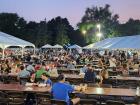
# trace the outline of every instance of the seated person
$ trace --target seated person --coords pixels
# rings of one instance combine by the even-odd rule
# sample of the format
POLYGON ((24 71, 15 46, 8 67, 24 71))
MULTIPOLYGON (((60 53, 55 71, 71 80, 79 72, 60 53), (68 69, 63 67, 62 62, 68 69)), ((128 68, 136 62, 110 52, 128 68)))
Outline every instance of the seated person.
POLYGON ((138 72, 138 76, 140 76, 140 66, 139 64, 138 72))
POLYGON ((111 68, 114 67, 116 67, 116 60, 114 56, 113 56, 109 58, 109 63, 111 68))
POLYGON ((85 73, 87 71, 88 67, 85 65, 84 67, 80 69, 80 74, 83 73, 85 73))
POLYGON ((101 84, 104 83, 102 84, 106 84, 109 77, 109 74, 106 68, 102 70, 100 76, 101 74, 101 84))
POLYGON ((120 61, 117 61, 116 66, 116 71, 122 71, 123 67, 120 61))
POLYGON ((31 73, 35 72, 35 70, 32 64, 32 62, 29 62, 29 64, 26 69, 28 71, 31 73))
MULTIPOLYGON (((36 100, 35 102, 35 94, 33 93, 28 93, 26 98, 25 105, 31 105, 35 104, 36 100)), ((31 73, 31 75, 27 82, 30 83, 35 83, 36 85, 36 82, 35 73, 31 73)))
POLYGON ((73 105, 77 104, 80 100, 80 98, 75 98, 70 100, 69 96, 69 92, 70 93, 74 91, 74 87, 73 87, 70 85, 65 83, 65 79, 64 75, 60 74, 62 75, 59 75, 57 80, 59 81, 53 85, 52 88, 52 94, 54 99, 61 100, 65 100, 63 101, 67 102, 67 105, 73 105))
POLYGON ((49 70, 50 76, 54 77, 58 77, 58 75, 57 68, 54 66, 49 70))
POLYGON ((30 72, 25 69, 23 65, 21 65, 20 68, 21 71, 18 73, 18 77, 16 78, 20 79, 20 84, 25 85, 25 84, 27 81, 27 80, 30 76, 30 72))
POLYGON ((75 66, 72 61, 69 61, 67 65, 67 68, 68 70, 75 69, 75 66))
POLYGON ((135 62, 137 63, 134 63, 133 68, 133 70, 138 70, 139 66, 139 62, 135 62))
POLYGON ((37 63, 34 68, 35 68, 35 72, 36 71, 41 69, 41 64, 39 63, 37 63))
POLYGON ((30 77, 30 72, 26 70, 27 69, 23 67, 25 66, 21 65, 20 68, 21 71, 18 73, 18 77, 21 78, 26 78, 30 77))
POLYGON ((30 76, 30 78, 28 78, 27 82, 32 83, 36 83, 37 81, 36 80, 35 73, 31 73, 30 76))
POLYGON ((92 64, 88 64, 87 66, 88 68, 86 72, 85 71, 84 81, 86 82, 90 82, 95 83, 96 75, 95 71, 94 70, 91 65, 92 64))
POLYGON ((36 78, 41 78, 42 73, 48 73, 45 69, 46 66, 44 62, 43 62, 39 70, 37 70, 36 74, 36 78))
POLYGON ((98 67, 103 67, 104 65, 103 61, 103 57, 99 56, 98 65, 98 67))
POLYGON ((123 64, 122 73, 123 76, 129 76, 129 73, 128 69, 127 64, 123 64))
POLYGON ((42 83, 48 85, 46 86, 50 86, 51 88, 52 84, 52 80, 51 82, 50 77, 47 73, 42 73, 41 78, 43 80, 42 83))

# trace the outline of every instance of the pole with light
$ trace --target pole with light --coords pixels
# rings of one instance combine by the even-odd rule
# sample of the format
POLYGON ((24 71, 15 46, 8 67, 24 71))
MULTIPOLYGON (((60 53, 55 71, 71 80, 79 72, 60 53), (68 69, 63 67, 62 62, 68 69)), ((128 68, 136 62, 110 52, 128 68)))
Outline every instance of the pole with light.
POLYGON ((99 24, 97 24, 97 27, 100 34, 101 31, 101 25, 99 24))
POLYGON ((86 40, 86 35, 87 31, 86 30, 82 30, 82 34, 84 35, 85 42, 86 40))
POLYGON ((97 24, 98 31, 97 36, 99 38, 99 42, 102 36, 101 29, 101 25, 99 24, 97 24))
POLYGON ((86 30, 84 30, 81 32, 85 35, 87 33, 86 30))

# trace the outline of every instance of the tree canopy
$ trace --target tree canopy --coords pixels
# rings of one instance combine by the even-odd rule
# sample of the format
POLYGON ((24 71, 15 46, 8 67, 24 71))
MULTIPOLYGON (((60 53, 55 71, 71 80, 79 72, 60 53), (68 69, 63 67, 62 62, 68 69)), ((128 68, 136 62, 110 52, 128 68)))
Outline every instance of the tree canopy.
POLYGON ((85 14, 82 18, 81 23, 78 24, 79 28, 81 31, 81 33, 84 29, 86 32, 86 38, 85 38, 87 43, 95 42, 98 41, 97 34, 99 31, 97 27, 97 24, 100 24, 101 26, 101 30, 99 30, 103 33, 103 37, 102 38, 112 37, 118 34, 116 28, 118 26, 119 22, 118 20, 119 16, 117 14, 113 15, 111 11, 110 13, 110 5, 106 4, 108 5, 105 5, 105 7, 94 7, 94 6, 90 8, 87 8, 85 12, 85 14))

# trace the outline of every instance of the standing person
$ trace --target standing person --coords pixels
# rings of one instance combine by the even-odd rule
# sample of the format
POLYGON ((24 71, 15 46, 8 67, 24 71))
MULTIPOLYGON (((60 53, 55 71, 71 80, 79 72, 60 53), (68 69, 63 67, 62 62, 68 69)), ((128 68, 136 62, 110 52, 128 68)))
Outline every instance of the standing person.
POLYGON ((70 100, 69 96, 69 92, 70 93, 74 91, 74 87, 73 87, 70 85, 65 83, 65 79, 64 75, 60 74, 62 75, 59 75, 57 80, 59 81, 52 86, 52 90, 53 98, 59 100, 63 100, 68 103, 66 104, 69 105, 76 105, 80 100, 80 98, 75 98, 70 100))

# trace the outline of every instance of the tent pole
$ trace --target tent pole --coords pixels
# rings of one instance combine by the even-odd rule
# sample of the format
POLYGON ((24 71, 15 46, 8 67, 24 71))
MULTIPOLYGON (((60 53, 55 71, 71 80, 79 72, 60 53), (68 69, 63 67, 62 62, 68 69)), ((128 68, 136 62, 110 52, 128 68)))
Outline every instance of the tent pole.
POLYGON ((33 55, 35 55, 35 47, 33 47, 33 55))
POLYGON ((22 57, 23 59, 24 50, 24 46, 22 46, 21 58, 22 57))
POLYGON ((2 59, 4 59, 5 55, 4 51, 5 53, 5 48, 3 48, 2 51, 2 59))

